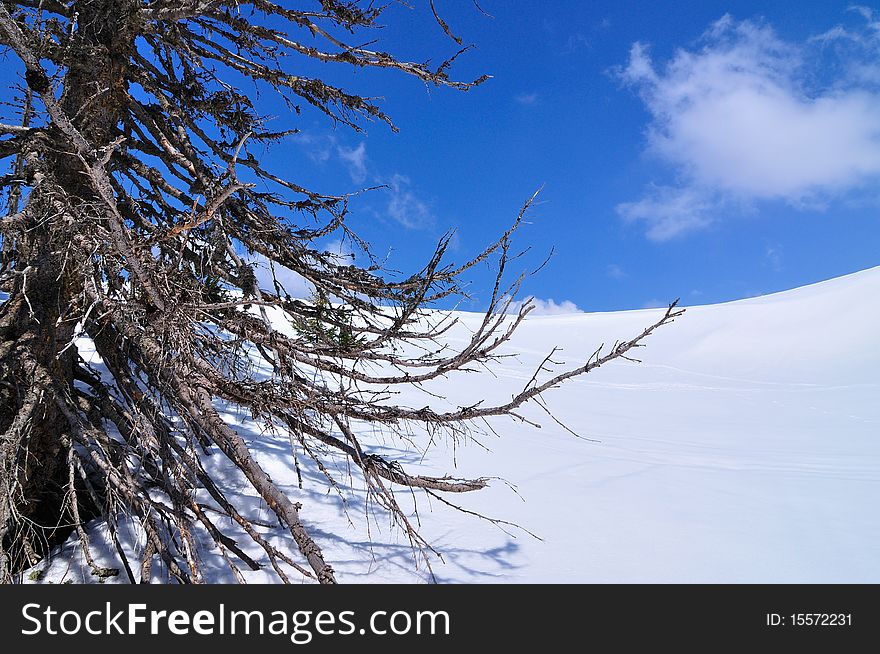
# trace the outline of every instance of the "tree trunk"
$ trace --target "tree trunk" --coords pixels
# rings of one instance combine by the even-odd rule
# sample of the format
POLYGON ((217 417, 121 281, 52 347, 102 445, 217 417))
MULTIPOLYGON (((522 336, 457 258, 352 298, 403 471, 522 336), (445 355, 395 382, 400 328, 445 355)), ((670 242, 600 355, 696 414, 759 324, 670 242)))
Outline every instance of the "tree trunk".
MULTIPOLYGON (((30 174, 39 178, 22 214, 27 230, 16 243, 17 262, 10 299, 0 307, 0 581, 8 580, 14 572, 37 562, 53 545, 67 537, 73 527, 66 496, 69 480, 68 451, 71 446, 71 427, 59 406, 72 403, 77 349, 70 344, 83 311, 70 303, 77 294, 78 276, 69 270, 70 251, 79 211, 86 210, 96 196, 82 172, 82 164, 57 130, 50 132, 50 144, 32 157, 30 174)), ((78 52, 64 79, 61 105, 88 142, 97 150, 115 139, 126 98, 125 70, 133 44, 133 27, 138 3, 131 0, 84 0, 73 5, 79 17, 72 45, 78 52)), ((25 81, 38 92, 45 81, 28 74, 25 81)))
POLYGON ((70 392, 73 382, 73 347, 59 354, 72 337, 75 324, 58 320, 67 307, 67 294, 59 280, 63 251, 59 252, 49 220, 47 227, 35 229, 26 243, 17 244, 28 264, 18 271, 10 299, 0 310, 0 462, 0 536, 8 560, 0 562, 0 576, 38 561, 56 540, 67 535, 64 499, 67 480, 67 450, 70 444, 69 427, 57 404, 58 394, 70 392))

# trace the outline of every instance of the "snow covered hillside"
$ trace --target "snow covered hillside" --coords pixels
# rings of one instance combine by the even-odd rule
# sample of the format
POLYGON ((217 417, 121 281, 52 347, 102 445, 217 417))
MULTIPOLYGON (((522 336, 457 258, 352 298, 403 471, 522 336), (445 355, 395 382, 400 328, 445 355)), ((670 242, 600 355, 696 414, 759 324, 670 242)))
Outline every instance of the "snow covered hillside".
MULTIPOLYGON (((880 267, 841 278, 769 296, 695 308, 651 336, 636 354, 643 363, 615 362, 546 394, 553 415, 584 438, 575 437, 533 406, 527 415, 543 426, 541 430, 505 419, 492 424, 497 434, 479 437, 479 443, 435 444, 423 455, 429 471, 496 478, 486 490, 449 498, 467 509, 519 524, 542 540, 514 528, 505 530, 420 496, 417 503, 423 534, 444 555, 432 564, 437 581, 449 582, 880 582, 880 347, 877 342, 880 311, 880 267)), ((305 468, 305 489, 298 490, 287 437, 263 435, 246 417, 229 413, 276 481, 283 481, 342 582, 420 582, 431 578, 402 535, 381 518, 366 519, 361 488, 355 479, 346 510, 336 492, 328 492, 319 471, 305 468)), ((443 389, 454 405, 485 397, 505 398, 523 385, 554 344, 565 348, 558 357, 571 364, 587 359, 598 345, 633 336, 659 316, 662 309, 596 314, 577 314, 528 318, 507 350, 518 354, 489 373, 458 377, 443 389)), ((52 562, 43 580, 88 580, 78 556, 61 553, 52 562)), ((389 440, 386 453, 404 463, 421 460, 421 454, 389 440)), ((232 581, 218 554, 214 581, 232 581)), ((415 390, 404 400, 422 407, 432 399, 415 390)), ((241 497, 250 510, 268 515, 256 498, 241 497)), ((229 471, 229 487, 247 486, 229 471)), ((465 342, 464 331, 452 332, 450 341, 465 342)), ((280 533, 272 532, 277 545, 291 546, 280 533)), ((261 572, 253 572, 247 581, 270 580, 261 572)), ((474 324, 480 316, 461 314, 464 323, 474 324)), ((139 547, 134 531, 129 546, 139 547)), ((101 527, 91 532, 100 541, 101 527)))

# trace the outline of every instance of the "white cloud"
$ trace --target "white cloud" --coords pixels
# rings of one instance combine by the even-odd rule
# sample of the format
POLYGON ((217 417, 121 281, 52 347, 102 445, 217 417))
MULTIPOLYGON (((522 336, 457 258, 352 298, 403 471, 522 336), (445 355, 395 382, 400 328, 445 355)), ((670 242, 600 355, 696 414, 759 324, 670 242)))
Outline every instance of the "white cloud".
POLYGON ((854 5, 849 7, 849 11, 854 11, 862 16, 866 22, 866 26, 873 35, 876 38, 880 37, 880 16, 871 8, 864 6, 854 5))
MULTIPOLYGON (((679 50, 664 67, 656 67, 643 44, 633 44, 622 78, 637 89, 652 117, 647 132, 647 150, 670 165, 680 182, 676 187, 654 186, 643 199, 619 205, 618 211, 625 219, 645 221, 651 238, 662 240, 709 224, 712 211, 727 198, 746 203, 767 200, 783 201, 800 208, 821 206, 823 202, 880 181, 880 90, 865 82, 865 68, 879 52, 874 31, 870 48, 840 50, 835 54, 846 59, 834 79, 818 87, 815 81, 832 70, 811 57, 811 42, 796 45, 781 40, 769 26, 749 21, 738 22, 725 15, 703 35, 703 48, 693 51, 679 50), (861 66, 861 76, 854 73, 861 66)), ((876 31, 868 14, 869 30, 876 31)))
POLYGON ((568 300, 564 300, 558 303, 551 298, 545 299, 538 298, 530 296, 521 301, 515 301, 510 304, 507 313, 514 314, 518 313, 520 309, 525 302, 530 302, 534 307, 529 314, 531 316, 544 315, 558 315, 584 313, 574 303, 568 300))
POLYGON ((533 92, 534 93, 523 93, 518 95, 514 98, 517 103, 524 106, 529 106, 534 105, 538 102, 539 98, 538 94, 533 92))
POLYGON ((778 272, 782 270, 782 252, 781 247, 767 246, 765 250, 765 262, 774 272, 778 272))
POLYGON ((314 163, 324 166, 335 156, 343 163, 352 181, 356 184, 363 184, 370 175, 366 150, 366 142, 362 141, 355 147, 351 147, 341 144, 336 136, 332 134, 319 134, 299 133, 290 137, 314 163))
MULTIPOLYGON (((335 135, 313 135, 300 133, 294 136, 295 141, 315 163, 323 165, 335 156, 345 167, 352 181, 356 184, 364 184, 368 179, 372 181, 386 179, 387 195, 386 215, 407 229, 421 229, 434 224, 434 215, 428 204, 421 199, 413 189, 411 179, 404 174, 396 173, 387 178, 380 173, 370 161, 366 148, 366 141, 361 141, 355 148, 341 144, 335 135)), ((343 255, 347 256, 352 253, 349 247, 343 255)))
POLYGON ((367 178, 366 150, 365 142, 361 142, 356 148, 349 148, 342 146, 337 146, 337 151, 338 155, 347 166, 350 177, 355 184, 363 184, 367 178))
POLYGON ((647 235, 651 240, 665 241, 682 233, 703 227, 710 223, 709 213, 713 206, 713 201, 706 191, 694 188, 677 188, 665 186, 653 186, 642 200, 618 204, 617 209, 620 216, 628 222, 645 222, 647 235))
POLYGON ((606 276, 612 279, 617 279, 617 280, 626 278, 628 275, 624 269, 620 266, 616 264, 609 264, 606 268, 606 276))
POLYGON ((388 184, 389 199, 387 207, 387 213, 391 218, 405 227, 412 229, 423 228, 433 223, 433 214, 427 205, 417 197, 411 189, 411 182, 407 176, 399 174, 393 174, 388 184))
POLYGON ((568 54, 572 54, 583 48, 591 48, 592 45, 588 37, 582 33, 579 32, 568 36, 563 53, 568 54))
POLYGON ((293 141, 303 148, 310 159, 316 163, 323 164, 329 160, 332 153, 332 146, 336 140, 331 136, 321 136, 304 133, 297 133, 291 137, 293 141))

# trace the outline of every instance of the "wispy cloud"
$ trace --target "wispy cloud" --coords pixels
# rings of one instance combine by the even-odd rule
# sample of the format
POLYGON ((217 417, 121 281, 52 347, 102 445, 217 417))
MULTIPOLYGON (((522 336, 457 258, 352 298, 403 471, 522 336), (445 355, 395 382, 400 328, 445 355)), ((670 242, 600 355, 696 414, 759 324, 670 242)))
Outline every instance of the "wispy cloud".
POLYGON ((366 143, 362 141, 356 148, 350 148, 343 146, 337 146, 337 153, 340 158, 347 166, 350 177, 355 184, 363 184, 368 177, 366 147, 366 143))
POLYGON ((572 54, 583 48, 591 48, 591 43, 588 37, 579 31, 578 33, 570 34, 566 40, 564 51, 565 54, 572 54))
POLYGON ((637 201, 622 203, 617 206, 618 214, 628 222, 641 222, 645 224, 647 236, 652 240, 665 241, 682 233, 703 227, 710 223, 710 211, 714 205, 711 194, 700 188, 679 188, 664 186, 652 186, 643 198, 637 201))
MULTIPOLYGON (((431 226, 434 222, 434 215, 428 204, 419 197, 410 178, 406 174, 394 173, 389 178, 376 168, 368 156, 366 142, 362 141, 353 147, 343 144, 333 135, 321 135, 297 134, 294 138, 296 143, 301 146, 309 157, 318 164, 324 164, 332 158, 342 163, 352 181, 356 184, 361 185, 368 181, 386 186, 387 200, 383 214, 408 229, 421 229, 431 226)), ((346 257, 352 253, 350 249, 345 252, 346 257)))
POLYGON ((519 104, 525 106, 531 106, 537 104, 539 100, 539 95, 534 92, 529 93, 522 93, 516 96, 515 96, 514 100, 519 104))
POLYGON ((880 14, 870 7, 858 5, 852 5, 847 10, 859 15, 864 22, 863 30, 849 29, 842 25, 837 25, 821 34, 811 37, 810 41, 820 41, 826 43, 837 41, 851 41, 863 44, 880 38, 880 14))
POLYGON ((526 302, 530 302, 534 308, 530 311, 529 315, 533 316, 542 315, 559 315, 583 313, 572 301, 564 300, 558 303, 551 298, 545 299, 538 298, 530 296, 521 301, 515 301, 510 304, 507 313, 516 314, 526 302))
POLYGON ((388 216, 405 227, 411 229, 425 228, 431 225, 434 220, 433 214, 427 204, 420 199, 412 189, 410 178, 401 174, 394 174, 387 183, 389 197, 386 209, 388 216))
POLYGON ((772 246, 767 246, 765 250, 765 264, 771 268, 775 272, 781 271, 782 267, 782 253, 781 248, 772 246))
POLYGON ((649 238, 663 240, 706 226, 721 204, 744 204, 762 201, 781 201, 800 208, 818 208, 839 197, 868 187, 880 180, 880 68, 875 83, 867 81, 866 68, 872 68, 880 51, 880 34, 870 10, 858 9, 866 24, 858 28, 859 46, 819 53, 811 49, 822 47, 813 40, 798 44, 782 41, 769 25, 723 17, 704 33, 700 50, 679 50, 665 66, 656 67, 645 44, 635 43, 621 78, 637 89, 652 117, 647 132, 647 151, 670 165, 679 183, 674 186, 653 185, 642 199, 624 203, 616 207, 623 219, 645 222, 649 238))
POLYGON ((624 269, 620 266, 616 264, 609 264, 606 268, 606 276, 612 279, 620 280, 626 278, 628 275, 624 269))
POLYGON ((296 144, 300 146, 311 160, 317 163, 324 163, 328 161, 332 155, 336 139, 332 136, 318 135, 314 135, 306 133, 299 133, 290 137, 296 144))
POLYGON ((363 184, 370 175, 365 141, 361 141, 357 146, 353 147, 344 144, 334 135, 299 133, 291 137, 293 142, 297 144, 312 161, 318 164, 326 164, 334 157, 341 161, 352 180, 356 184, 363 184))

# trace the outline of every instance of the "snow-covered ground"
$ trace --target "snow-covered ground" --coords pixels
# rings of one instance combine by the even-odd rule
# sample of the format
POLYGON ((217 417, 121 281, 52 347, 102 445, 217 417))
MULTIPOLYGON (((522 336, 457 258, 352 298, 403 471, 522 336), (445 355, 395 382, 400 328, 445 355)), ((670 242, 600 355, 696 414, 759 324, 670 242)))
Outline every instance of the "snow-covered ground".
MULTIPOLYGON (((637 355, 643 363, 614 362, 545 395, 556 417, 584 438, 576 438, 535 408, 527 413, 542 424, 541 430, 505 419, 492 424, 498 435, 480 436, 479 443, 435 444, 423 455, 389 439, 385 453, 424 471, 499 478, 486 490, 450 498, 468 509, 520 524, 542 540, 514 528, 507 531, 424 498, 417 503, 423 534, 444 556, 432 566, 439 582, 880 582, 880 347, 876 341, 880 322, 880 267, 841 278, 769 296, 689 309, 684 315, 649 338, 637 355)), ((350 489, 347 515, 337 494, 328 492, 317 471, 305 468, 306 489, 297 489, 287 437, 261 435, 258 426, 230 413, 275 481, 284 482, 342 582, 420 582, 431 578, 401 533, 381 518, 366 521, 360 484, 350 489)), ((554 344, 565 348, 560 357, 570 364, 583 361, 601 344, 632 336, 659 317, 661 309, 529 318, 507 350, 519 354, 488 373, 459 377, 443 389, 455 405, 485 397, 503 399, 521 387, 554 344)), ((50 565, 44 580, 89 580, 78 557, 60 553, 50 565)), ((235 474, 218 469, 253 512, 268 515, 235 474)), ((214 581, 232 580, 219 557, 204 553, 214 581)), ((430 399, 415 389, 403 399, 418 407, 430 399)), ((269 581, 267 573, 248 573, 248 581, 269 581)), ((479 316, 461 313, 463 323, 475 324, 479 316)), ((448 338, 463 343, 466 335, 461 329, 448 338)), ((274 542, 291 547, 279 531, 274 542)), ((91 532, 100 541, 101 526, 91 532)))

